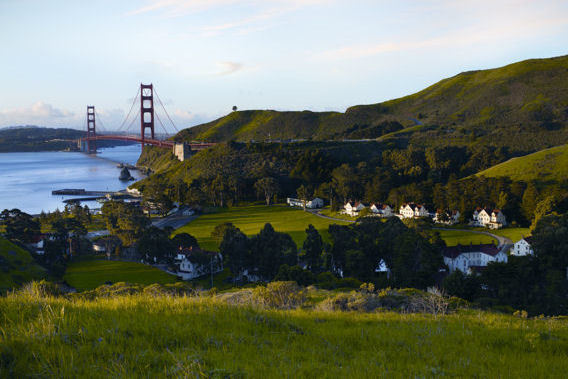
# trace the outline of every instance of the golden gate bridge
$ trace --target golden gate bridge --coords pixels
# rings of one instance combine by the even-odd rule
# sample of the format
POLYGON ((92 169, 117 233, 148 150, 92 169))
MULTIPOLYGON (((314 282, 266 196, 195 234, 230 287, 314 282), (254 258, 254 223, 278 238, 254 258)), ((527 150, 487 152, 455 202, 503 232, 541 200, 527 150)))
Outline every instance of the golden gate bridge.
POLYGON ((152 84, 141 84, 136 96, 129 111, 117 131, 113 133, 103 131, 104 134, 97 133, 97 120, 102 125, 101 119, 96 112, 95 106, 87 106, 86 129, 86 136, 80 139, 78 143, 80 149, 91 154, 97 154, 96 141, 103 140, 113 140, 135 142, 145 145, 151 145, 159 147, 172 149, 173 153, 181 160, 185 159, 194 151, 199 151, 210 147, 216 144, 203 142, 179 143, 166 138, 169 136, 167 131, 154 107, 154 94, 168 119, 177 133, 178 130, 165 108, 162 102, 152 84), (164 131, 166 139, 162 139, 156 138, 155 129, 155 122, 156 118, 164 131), (137 120, 140 120, 140 135, 127 135, 137 120), (140 99, 140 106, 138 112, 128 124, 134 108, 138 99, 140 99))

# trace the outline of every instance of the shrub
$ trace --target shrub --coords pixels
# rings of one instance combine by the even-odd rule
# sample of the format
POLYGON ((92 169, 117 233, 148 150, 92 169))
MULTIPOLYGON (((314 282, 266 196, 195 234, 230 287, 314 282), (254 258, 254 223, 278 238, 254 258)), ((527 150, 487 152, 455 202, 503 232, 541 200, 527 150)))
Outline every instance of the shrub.
POLYGON ((253 289, 253 299, 256 304, 266 307, 281 309, 292 309, 302 305, 306 299, 305 291, 300 288, 296 282, 290 281, 269 282, 266 287, 259 286, 253 289))

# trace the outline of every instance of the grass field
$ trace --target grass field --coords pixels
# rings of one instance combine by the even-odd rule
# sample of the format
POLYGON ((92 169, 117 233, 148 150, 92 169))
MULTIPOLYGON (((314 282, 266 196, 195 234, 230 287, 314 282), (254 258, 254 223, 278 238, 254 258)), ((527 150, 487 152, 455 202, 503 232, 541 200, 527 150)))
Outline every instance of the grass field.
POLYGON ((485 170, 478 173, 477 176, 494 177, 508 177, 515 181, 527 181, 536 180, 540 182, 559 181, 565 180, 568 175, 568 145, 563 145, 543 150, 521 157, 514 158, 485 170))
POLYGON ((19 286, 28 281, 40 279, 46 277, 46 270, 39 266, 27 250, 23 249, 4 238, 0 236, 0 293, 19 286))
POLYGON ((307 310, 273 310, 241 305, 231 305, 211 297, 166 297, 150 295, 139 295, 99 298, 94 300, 34 297, 23 294, 0 298, 0 377, 169 377, 262 378, 285 377, 352 378, 503 377, 516 378, 565 377, 568 370, 568 324, 565 319, 527 319, 478 311, 461 311, 456 314, 435 317, 427 314, 403 314, 388 312, 369 313, 307 310))
POLYGON ((87 260, 70 263, 67 268, 64 279, 69 285, 80 291, 93 289, 108 282, 116 283, 119 282, 126 282, 146 285, 156 283, 164 284, 168 283, 172 283, 176 281, 176 277, 151 266, 133 262, 110 261, 101 259, 89 259, 87 260))
POLYGON ((459 230, 438 230, 442 238, 446 243, 447 246, 455 246, 459 244, 463 245, 476 244, 480 244, 497 243, 497 240, 489 236, 470 232, 459 230))
POLYGON ((211 250, 218 250, 218 243, 211 236, 211 232, 217 225, 228 222, 232 223, 247 235, 251 236, 259 233, 266 223, 270 223, 276 231, 288 233, 300 248, 306 238, 305 229, 311 224, 318 229, 324 239, 328 238, 327 230, 329 225, 343 222, 329 220, 316 216, 311 213, 285 206, 273 206, 253 205, 255 206, 237 207, 221 210, 215 213, 202 215, 181 228, 176 230, 175 234, 186 232, 197 238, 201 247, 211 250))
POLYGON ((496 235, 503 236, 508 238, 514 243, 520 240, 521 238, 530 236, 531 234, 529 228, 503 228, 505 229, 493 230, 492 229, 491 233, 496 235))

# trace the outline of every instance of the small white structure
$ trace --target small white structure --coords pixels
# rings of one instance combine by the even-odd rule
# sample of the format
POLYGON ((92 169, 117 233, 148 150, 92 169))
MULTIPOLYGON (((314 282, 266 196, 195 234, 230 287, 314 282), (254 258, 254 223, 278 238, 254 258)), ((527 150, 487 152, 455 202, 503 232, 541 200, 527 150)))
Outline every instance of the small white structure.
POLYGON ((106 251, 106 244, 101 240, 102 241, 97 241, 93 243, 93 250, 98 253, 105 253, 106 251))
POLYGON ((385 204, 377 203, 373 203, 370 208, 370 209, 376 216, 383 217, 389 217, 393 216, 393 210, 389 205, 385 204))
POLYGON ((511 255, 517 256, 521 256, 534 255, 534 251, 532 247, 532 237, 526 237, 516 242, 511 250, 511 255))
POLYGON ((402 218, 411 218, 428 217, 429 213, 425 206, 419 204, 411 203, 405 203, 400 206, 399 212, 402 218))
POLYGON ((30 249, 36 254, 39 255, 43 255, 45 252, 44 247, 45 243, 44 241, 46 237, 46 236, 42 235, 38 235, 33 238, 32 242, 28 243, 27 246, 30 249))
MULTIPOLYGON (((324 203, 323 199, 317 197, 313 199, 306 202, 306 208, 313 209, 322 208, 324 204, 324 203)), ((300 199, 294 198, 287 198, 287 203, 292 207, 302 207, 303 209, 303 205, 304 201, 300 199)))
POLYGON ((453 211, 438 209, 435 214, 433 220, 435 223, 439 223, 451 225, 459 223, 460 213, 458 210, 451 210, 453 211))
POLYGON ((223 261, 222 256, 220 253, 205 251, 199 248, 186 248, 179 251, 175 259, 175 264, 177 267, 176 275, 183 280, 191 280, 208 274, 221 272, 223 269, 223 261))
POLYGON ((507 262, 508 258, 507 255, 496 246, 492 244, 482 244, 478 245, 459 245, 451 247, 447 247, 443 249, 444 262, 448 267, 451 273, 457 270, 470 274, 480 268, 486 267, 489 262, 507 262))
POLYGON ((474 211, 471 224, 475 226, 479 226, 486 227, 490 229, 498 229, 502 227, 507 225, 506 217, 501 210, 497 209, 492 210, 487 208, 478 208, 474 211))
POLYGON ((344 206, 344 210, 341 212, 352 217, 354 217, 358 216, 359 212, 367 207, 363 203, 359 202, 356 202, 348 201, 344 206))

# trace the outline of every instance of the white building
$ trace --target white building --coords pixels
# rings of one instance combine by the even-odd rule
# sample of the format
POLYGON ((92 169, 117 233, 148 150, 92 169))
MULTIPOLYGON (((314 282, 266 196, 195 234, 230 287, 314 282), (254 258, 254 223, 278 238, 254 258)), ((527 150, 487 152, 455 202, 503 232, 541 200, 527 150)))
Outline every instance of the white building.
POLYGON ((389 217, 393 216, 393 210, 388 204, 373 203, 370 208, 370 209, 373 213, 374 214, 380 217, 389 217))
POLYGON ((364 209, 367 207, 362 203, 358 202, 354 202, 348 201, 344 206, 344 210, 342 213, 349 215, 352 217, 356 217, 362 209, 364 209))
POLYGON ((486 227, 492 229, 498 229, 503 227, 507 225, 506 217, 501 210, 497 209, 489 209, 478 208, 474 211, 471 224, 475 226, 479 226, 486 227))
POLYGON ((176 275, 183 280, 189 280, 210 274, 212 269, 214 274, 223 271, 223 262, 222 255, 219 253, 206 251, 199 248, 191 248, 180 249, 175 259, 175 264, 177 267, 176 275))
POLYGON ((413 203, 406 203, 401 205, 399 212, 402 218, 409 218, 428 217, 429 213, 425 206, 413 203))
MULTIPOLYGON (((306 202, 306 208, 313 209, 322 208, 324 204, 324 203, 323 199, 317 197, 313 199, 306 202)), ((303 200, 295 198, 287 198, 287 203, 292 207, 302 207, 303 209, 303 200)))
POLYGON ((450 210, 444 210, 438 209, 435 214, 433 220, 436 223, 441 223, 451 225, 459 223, 460 213, 458 210, 448 211, 450 210))
POLYGON ((534 255, 534 251, 532 247, 532 237, 526 237, 516 242, 511 250, 511 255, 517 256, 521 256, 534 255))
POLYGON ((470 274, 479 268, 486 267, 489 262, 507 262, 508 258, 507 255, 496 246, 492 244, 481 244, 479 245, 460 245, 451 247, 447 247, 443 250, 444 260, 451 273, 457 270, 470 274))

